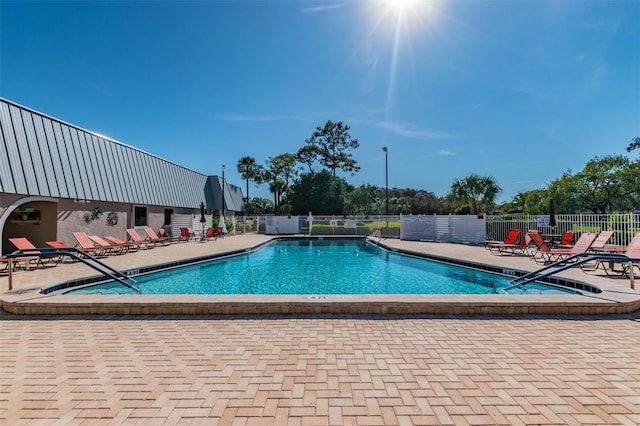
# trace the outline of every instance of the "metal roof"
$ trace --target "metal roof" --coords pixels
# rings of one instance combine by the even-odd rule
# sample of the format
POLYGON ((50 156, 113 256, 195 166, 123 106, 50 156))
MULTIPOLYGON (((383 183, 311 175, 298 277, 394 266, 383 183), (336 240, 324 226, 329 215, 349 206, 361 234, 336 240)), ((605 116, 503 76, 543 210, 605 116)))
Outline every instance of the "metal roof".
MULTIPOLYGON (((82 129, 0 98, 0 192, 88 200, 107 201, 192 208, 199 206, 204 196, 207 176, 122 143, 82 129)), ((235 199, 226 202, 235 204, 235 199)), ((230 210, 235 210, 228 204, 230 210)))

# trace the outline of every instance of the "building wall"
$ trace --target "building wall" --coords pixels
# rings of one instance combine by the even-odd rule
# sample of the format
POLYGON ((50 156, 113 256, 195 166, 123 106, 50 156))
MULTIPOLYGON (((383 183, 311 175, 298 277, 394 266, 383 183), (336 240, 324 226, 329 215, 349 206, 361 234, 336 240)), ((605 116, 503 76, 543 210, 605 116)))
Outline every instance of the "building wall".
POLYGON ((89 235, 112 236, 126 240, 126 230, 130 221, 131 209, 130 204, 120 203, 99 202, 79 203, 69 199, 63 199, 58 202, 57 239, 64 242, 72 246, 76 245, 77 241, 72 232, 81 231, 85 232, 89 235), (94 213, 96 208, 102 209, 102 216, 98 219, 94 213))
POLYGON ((11 252, 17 249, 9 240, 9 238, 26 238, 33 244, 38 247, 45 246, 45 241, 50 241, 55 239, 56 233, 56 202, 40 202, 36 201, 25 204, 14 210, 11 215, 7 218, 2 234, 2 244, 6 252, 11 252), (27 210, 31 210, 37 213, 37 219, 24 215, 19 214, 27 210))
MULTIPOLYGON (((165 207, 159 206, 149 206, 137 204, 94 201, 88 202, 79 202, 75 200, 65 198, 47 202, 40 201, 23 203, 9 213, 2 232, 1 246, 0 251, 4 254, 12 252, 16 249, 7 238, 24 237, 38 247, 45 247, 45 241, 59 240, 73 247, 78 243, 72 232, 80 231, 85 232, 89 235, 112 236, 125 240, 128 238, 126 228, 134 228, 134 206, 147 207, 147 224, 156 232, 163 227, 165 219, 165 207), (27 208, 33 208, 39 211, 41 220, 37 223, 30 221, 22 222, 13 217, 20 211, 27 208)), ((20 204, 20 200, 27 200, 28 197, 12 194, 2 193, 0 197, 0 217, 12 204, 20 204)), ((193 215, 197 209, 188 209, 177 207, 167 207, 173 210, 173 215, 193 215)))
MULTIPOLYGON (((136 206, 147 207, 147 225, 157 231, 165 225, 165 208, 172 208, 175 215, 199 213, 200 202, 205 201, 207 210, 219 209, 222 203, 221 182, 220 178, 207 176, 140 150, 0 98, 0 233, 0 253, 13 252, 14 246, 7 243, 9 237, 28 237, 36 246, 44 246, 44 241, 59 240, 71 245, 77 244, 72 232, 83 231, 90 235, 113 236, 126 240, 126 229, 134 226, 134 210, 136 206), (15 204, 21 204, 16 210, 32 207, 31 203, 37 203, 43 219, 22 222, 12 216, 15 204), (19 200, 31 200, 27 206, 19 200), (212 193, 212 186, 217 189, 217 195, 212 193)), ((225 212, 229 215, 242 209, 242 190, 225 181, 225 212)))

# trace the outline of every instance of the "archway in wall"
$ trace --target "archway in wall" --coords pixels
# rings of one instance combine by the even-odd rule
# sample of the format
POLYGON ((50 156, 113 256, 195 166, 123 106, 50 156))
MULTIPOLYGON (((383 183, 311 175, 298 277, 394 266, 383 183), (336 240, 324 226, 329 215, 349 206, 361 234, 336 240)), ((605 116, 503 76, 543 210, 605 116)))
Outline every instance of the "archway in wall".
POLYGON ((38 197, 27 197, 16 201, 0 216, 0 228, 2 232, 0 242, 0 253, 5 254, 16 250, 15 246, 9 242, 9 238, 24 237, 30 241, 37 247, 46 247, 45 241, 57 240, 57 209, 58 211, 57 199, 38 197))

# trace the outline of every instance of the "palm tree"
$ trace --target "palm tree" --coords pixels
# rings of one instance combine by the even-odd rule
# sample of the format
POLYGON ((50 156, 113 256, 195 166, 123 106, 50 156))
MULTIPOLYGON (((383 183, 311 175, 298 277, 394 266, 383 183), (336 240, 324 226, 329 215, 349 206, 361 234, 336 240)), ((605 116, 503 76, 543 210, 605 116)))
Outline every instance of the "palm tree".
POLYGON ((450 200, 459 202, 461 206, 470 207, 471 214, 478 214, 487 210, 495 204, 495 200, 499 193, 502 191, 493 177, 489 176, 481 176, 472 174, 462 179, 455 179, 451 186, 450 192, 448 196, 450 200))
POLYGON ((245 201, 248 209, 249 207, 249 181, 251 180, 257 183, 261 183, 261 178, 263 169, 261 165, 257 164, 255 159, 250 156, 245 156, 240 159, 237 164, 237 170, 240 175, 246 180, 246 197, 245 201))

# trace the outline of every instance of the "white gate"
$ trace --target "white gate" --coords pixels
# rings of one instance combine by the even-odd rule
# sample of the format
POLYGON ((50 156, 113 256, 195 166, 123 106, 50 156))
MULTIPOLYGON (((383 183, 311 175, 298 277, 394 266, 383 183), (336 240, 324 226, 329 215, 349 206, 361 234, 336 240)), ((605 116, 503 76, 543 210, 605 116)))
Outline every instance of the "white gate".
POLYGON ((400 222, 400 237, 402 240, 417 241, 436 241, 456 243, 460 243, 483 244, 486 239, 486 225, 484 215, 480 216, 470 215, 433 215, 431 216, 402 216, 400 222))

